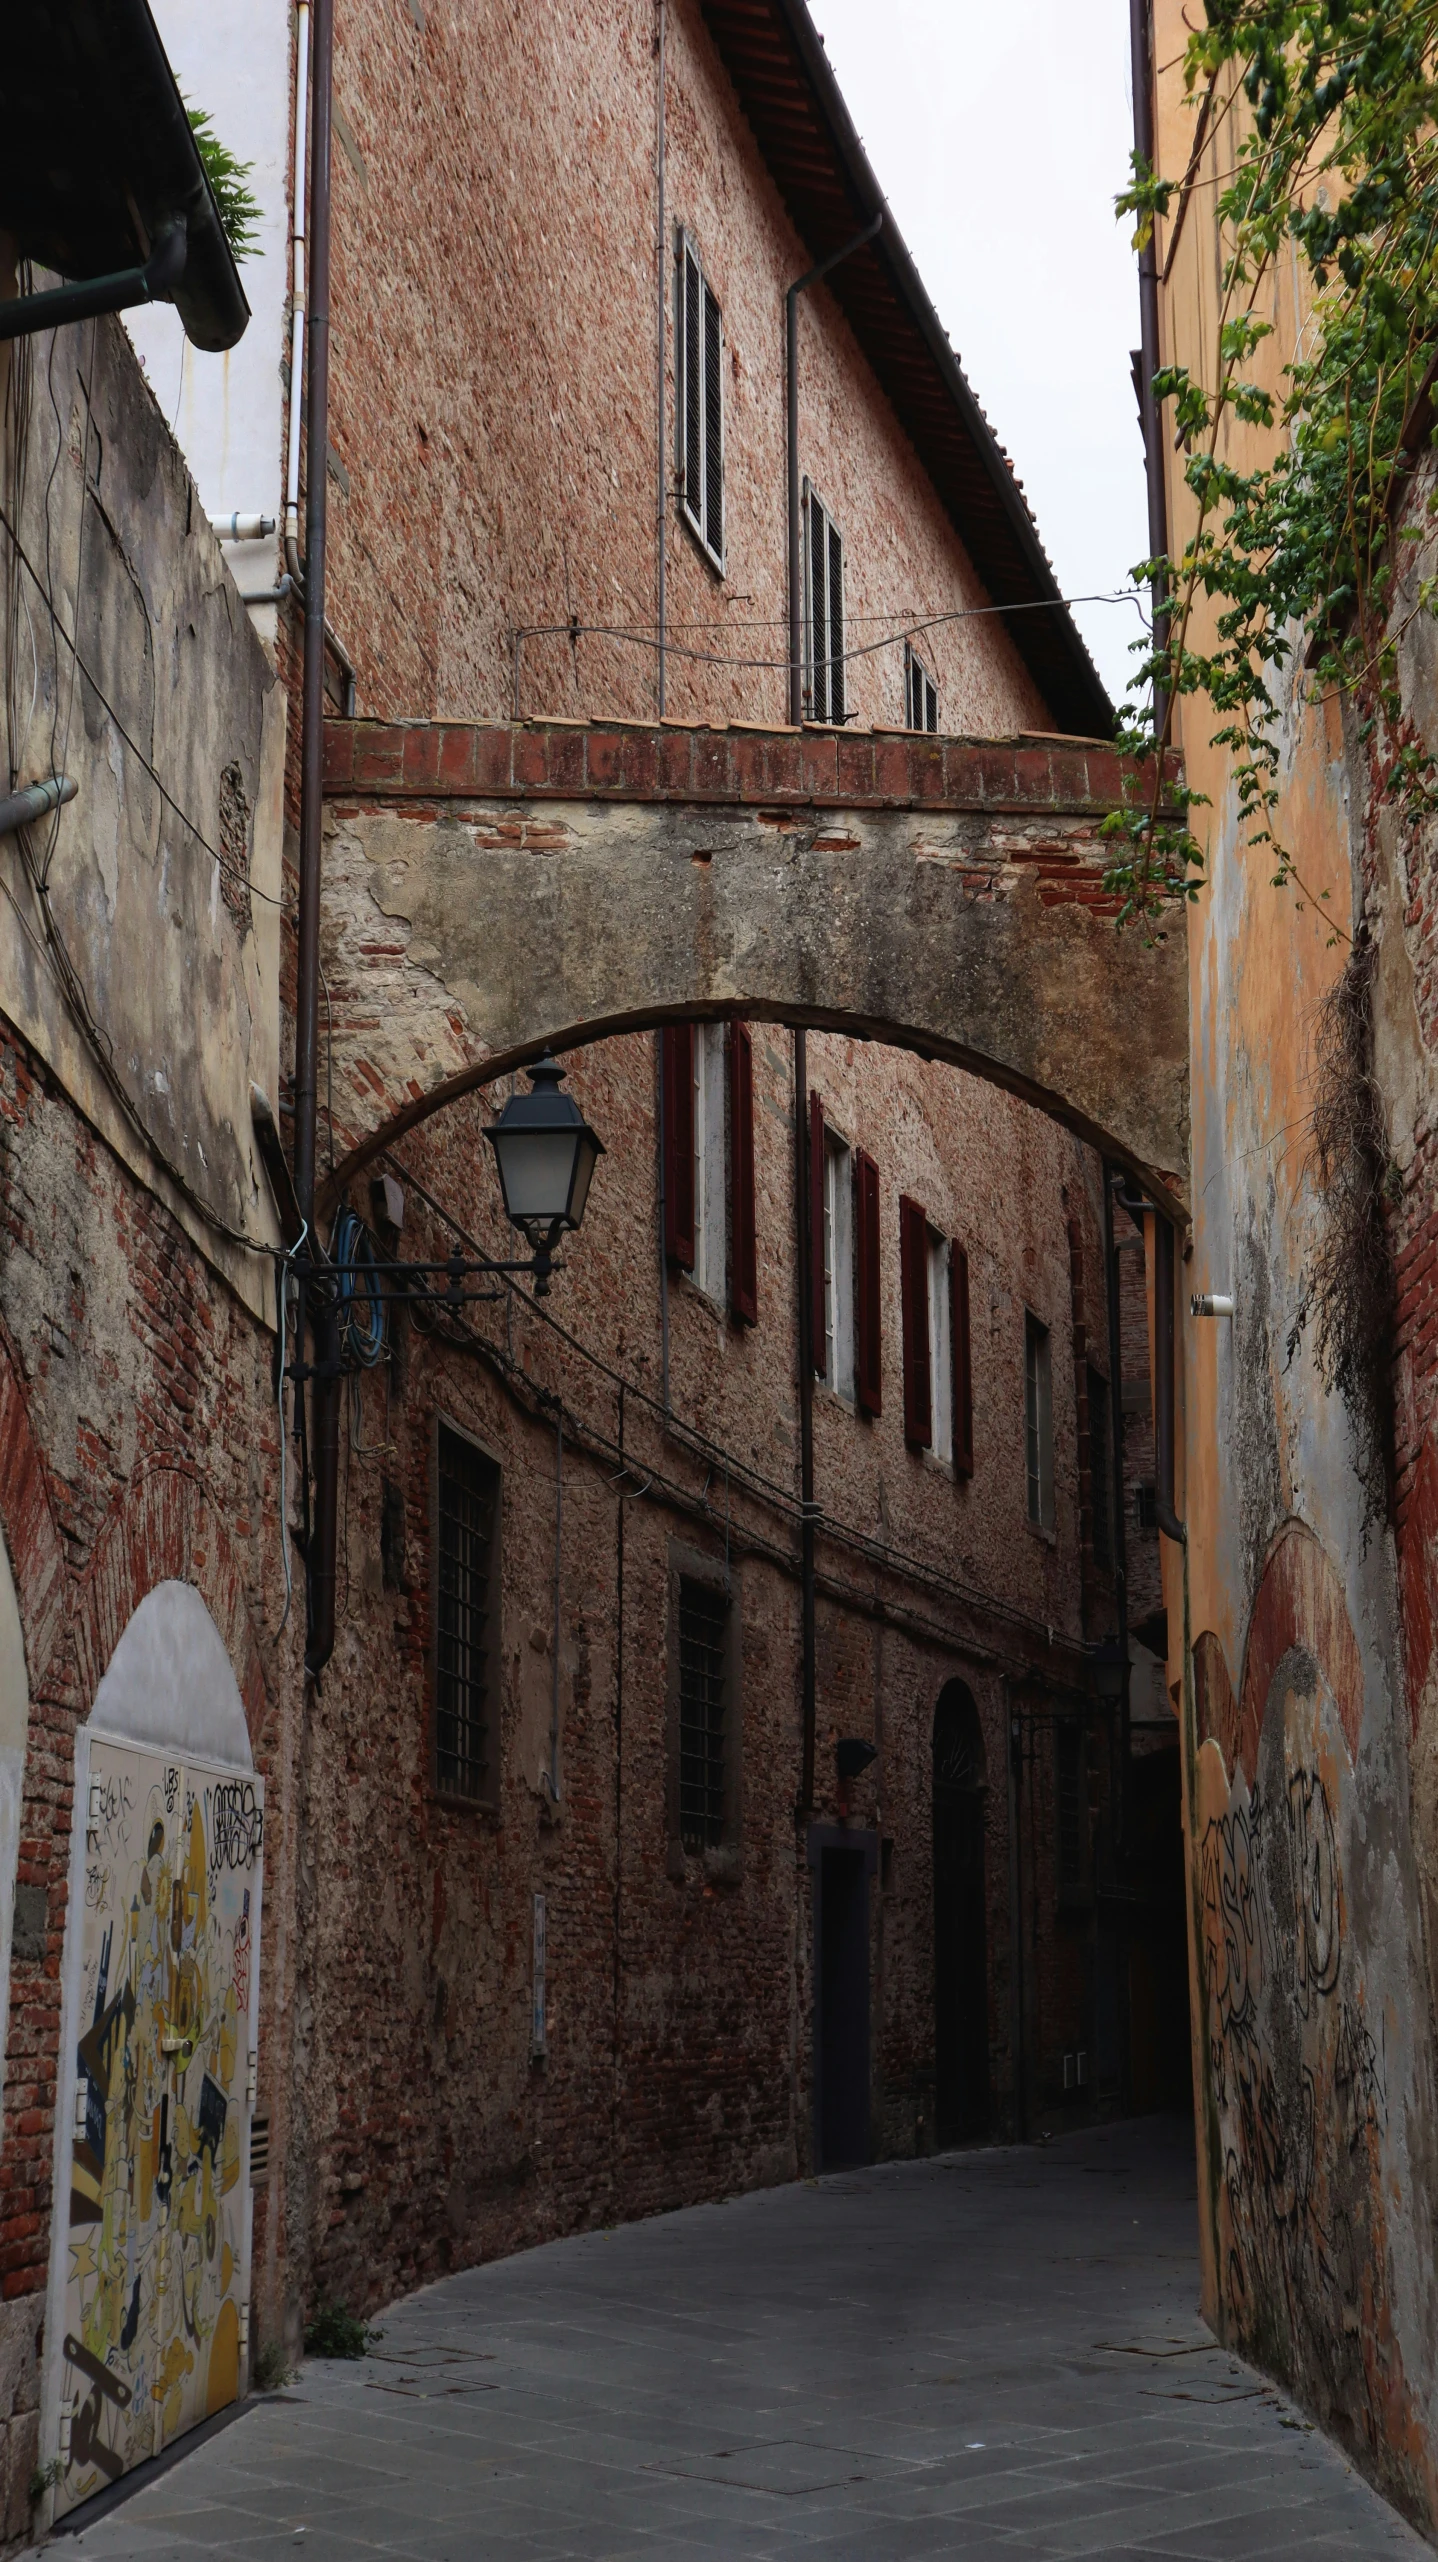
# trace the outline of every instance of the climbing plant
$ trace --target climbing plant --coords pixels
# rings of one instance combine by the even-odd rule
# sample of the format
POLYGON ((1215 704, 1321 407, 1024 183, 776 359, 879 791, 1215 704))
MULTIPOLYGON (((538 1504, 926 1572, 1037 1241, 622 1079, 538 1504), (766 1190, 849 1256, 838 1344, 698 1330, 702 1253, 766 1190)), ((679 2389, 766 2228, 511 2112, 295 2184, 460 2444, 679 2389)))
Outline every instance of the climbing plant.
POLYGON ((216 133, 207 112, 187 107, 188 118, 231 254, 239 264, 255 253, 261 217, 260 205, 247 184, 254 164, 240 162, 216 133))
MULTIPOLYGON (((1271 861, 1274 884, 1306 889, 1277 825, 1281 720, 1298 660, 1313 691, 1349 698, 1379 788, 1414 813, 1438 808, 1438 767, 1403 715, 1398 682, 1398 644, 1413 618, 1438 612, 1438 579, 1418 575, 1413 550, 1429 523, 1401 520, 1398 503, 1415 461, 1433 441, 1438 332, 1438 0, 1208 0, 1186 43, 1182 72, 1195 119, 1190 163, 1181 178, 1160 178, 1135 154, 1132 183, 1118 201, 1146 248, 1157 216, 1169 216, 1168 257, 1184 220, 1211 220, 1214 164, 1228 169, 1217 189, 1221 314, 1207 380, 1180 364, 1158 373, 1154 392, 1194 502, 1192 530, 1174 558, 1140 564, 1136 577, 1159 580, 1166 605, 1142 649, 1121 743, 1140 757, 1167 746, 1176 700, 1199 697, 1218 718, 1213 741, 1228 748, 1246 843, 1271 861), (1278 262, 1301 279, 1304 318, 1296 349, 1277 367, 1264 363, 1278 262), (1215 608, 1198 646, 1195 608, 1202 597, 1215 608), (1259 456, 1251 469, 1231 460, 1230 441, 1259 456)), ((1193 794, 1166 781, 1160 753, 1148 802, 1112 820, 1112 885, 1123 893, 1125 916, 1149 921, 1202 886, 1203 854, 1192 827, 1193 794)))

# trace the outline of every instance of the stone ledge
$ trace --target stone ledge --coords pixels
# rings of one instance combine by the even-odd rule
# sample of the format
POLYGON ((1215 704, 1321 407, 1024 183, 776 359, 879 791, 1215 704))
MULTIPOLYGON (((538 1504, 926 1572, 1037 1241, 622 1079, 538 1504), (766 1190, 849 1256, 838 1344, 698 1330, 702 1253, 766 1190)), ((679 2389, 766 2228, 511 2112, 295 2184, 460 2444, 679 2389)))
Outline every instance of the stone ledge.
MULTIPOLYGON (((551 721, 493 724, 328 720, 325 735, 325 789, 332 794, 435 803, 449 799, 516 798, 720 805, 914 808, 1089 816, 1141 805, 1152 789, 1152 766, 1122 759, 1109 743, 1059 737, 951 738, 905 733, 551 721)), ((1166 760, 1167 779, 1177 781, 1181 762, 1172 752, 1166 760)))

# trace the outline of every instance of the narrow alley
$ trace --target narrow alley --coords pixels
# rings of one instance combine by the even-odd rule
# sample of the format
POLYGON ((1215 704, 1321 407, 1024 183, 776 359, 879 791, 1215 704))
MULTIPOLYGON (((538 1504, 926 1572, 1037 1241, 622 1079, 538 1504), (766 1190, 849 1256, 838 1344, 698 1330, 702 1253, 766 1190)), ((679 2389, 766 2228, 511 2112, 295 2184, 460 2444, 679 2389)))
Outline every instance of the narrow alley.
POLYGON ((600 2562, 600 2557, 823 2557, 825 2562, 906 2562, 914 2556, 1192 2557, 1418 2555, 1427 2548, 1274 2387, 1217 2346, 1199 2317, 1193 2148, 1186 2122, 1134 2121, 1032 2147, 957 2153, 812 2180, 558 2242, 442 2280, 390 2310, 362 2362, 309 2360, 281 2393, 248 2402, 75 2519, 76 2562, 170 2562, 204 2553, 404 2562, 600 2562))

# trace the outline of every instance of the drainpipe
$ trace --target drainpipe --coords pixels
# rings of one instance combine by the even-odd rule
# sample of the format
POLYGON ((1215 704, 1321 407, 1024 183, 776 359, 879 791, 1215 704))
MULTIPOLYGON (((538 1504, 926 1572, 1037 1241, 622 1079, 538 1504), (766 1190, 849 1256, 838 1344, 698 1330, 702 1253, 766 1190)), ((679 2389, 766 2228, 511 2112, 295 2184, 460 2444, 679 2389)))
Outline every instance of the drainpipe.
MULTIPOLYGON (((299 0, 296 16, 296 87, 292 241, 292 305, 285 506, 283 533, 286 573, 273 589, 244 594, 245 605, 277 604, 292 592, 302 607, 305 601, 305 570, 299 551, 299 481, 307 306, 306 286, 307 194, 306 140, 308 117, 311 0, 299 0)), ((324 639, 341 672, 343 717, 355 717, 357 672, 334 631, 326 622, 324 639)), ((327 147, 325 183, 326 264, 328 260, 329 180, 327 147)), ((321 452, 327 469, 328 437, 321 452)))
POLYGON ((878 234, 884 218, 882 208, 870 224, 840 249, 818 263, 786 290, 786 408, 788 499, 789 683, 789 723, 797 728, 803 721, 800 489, 798 419, 797 299, 878 234))
MULTIPOLYGON (((298 1207, 313 1239, 315 1202, 323 795, 326 528, 329 359, 331 105, 333 61, 333 0, 313 0, 313 109, 311 146, 312 298, 308 334, 306 533, 296 1014, 294 1175, 298 1207)), ((315 1477, 314 1520, 307 1556, 307 1673, 316 1677, 327 1664, 334 1646, 339 1412, 338 1331, 333 1299, 327 1289, 315 1290, 311 1247, 302 1279, 302 1296, 309 1295, 312 1338, 311 1431, 315 1477)))
MULTIPOLYGON (((1159 414, 1153 391, 1153 379, 1160 362, 1159 283, 1156 234, 1152 234, 1139 255, 1140 343, 1137 366, 1140 419, 1145 452, 1149 548, 1151 558, 1167 557, 1168 527, 1165 473, 1159 414)), ((1131 60, 1135 151, 1151 170, 1155 159, 1154 89, 1152 53, 1152 0, 1130 0, 1131 60)), ((1167 584, 1161 575, 1152 582, 1152 607, 1155 644, 1160 646, 1167 632, 1167 584)), ((1166 735, 1171 710, 1166 689, 1155 687, 1154 726, 1161 737, 1166 735)))
POLYGON ((1024 1961, 1022 1917, 1022 1855, 1020 1835, 1022 1760, 1022 1722, 1014 1703, 1010 1682, 1005 1676, 1001 1685, 1005 1730, 1009 1858, 1010 1951, 1010 2025, 1016 2141, 1027 2141, 1028 2111, 1025 2048, 1024 1961))
POLYGON ((657 0, 656 252, 657 286, 656 416, 657 422, 656 479, 656 520, 657 712, 661 721, 667 714, 667 560, 666 377, 667 321, 666 110, 666 0, 657 0))
POLYGON ((1175 1234, 1172 1223, 1156 1208, 1152 1214, 1154 1225, 1154 1352, 1155 1378, 1156 1514, 1159 1530, 1179 1544, 1186 1543, 1186 1526, 1176 1513, 1175 1448, 1175 1283, 1176 1279, 1175 1234))
POLYGON ((815 1494, 813 1423, 812 1236, 809 1212, 810 1190, 807 1037, 804 1028, 794 1029, 796 1252, 798 1283, 798 1346, 801 1470, 801 1601, 802 1773, 799 1809, 800 1820, 808 1820, 814 1805, 816 1734, 816 1623, 815 1494))
POLYGON ((1117 1853, 1125 1848, 1131 1726, 1131 1696, 1124 1485, 1124 1432, 1122 1398, 1122 1350, 1120 1269, 1114 1238, 1113 1197, 1115 1182, 1121 1179, 1115 1168, 1105 1161, 1102 1166, 1104 1215, 1103 1224, 1110 1384, 1111 1492, 1110 1515, 1118 1642, 1120 1650, 1120 1729, 1114 1833, 1117 1853))

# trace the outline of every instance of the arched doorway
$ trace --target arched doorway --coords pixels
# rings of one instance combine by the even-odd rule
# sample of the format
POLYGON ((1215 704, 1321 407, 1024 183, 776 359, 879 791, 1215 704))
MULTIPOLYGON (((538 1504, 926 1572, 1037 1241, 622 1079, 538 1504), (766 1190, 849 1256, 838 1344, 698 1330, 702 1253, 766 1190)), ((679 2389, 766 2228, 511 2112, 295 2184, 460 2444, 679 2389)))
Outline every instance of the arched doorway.
POLYGON ((986 1761, 980 1720, 972 1695, 962 1682, 950 1681, 940 1693, 933 1726, 933 1840, 936 2102, 937 2136, 941 2145, 973 2139, 988 2131, 989 2105, 985 1856, 986 1761))
POLYGON ((235 2399, 246 2384, 251 2231, 250 2138, 254 2110, 264 1784, 254 1770, 244 1705, 222 1637, 197 1589, 174 1579, 154 1586, 129 1618, 78 1734, 55 2152, 57 2216, 51 2251, 44 2444, 58 2451, 54 2515, 62 2515, 235 2399))

